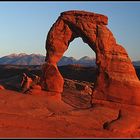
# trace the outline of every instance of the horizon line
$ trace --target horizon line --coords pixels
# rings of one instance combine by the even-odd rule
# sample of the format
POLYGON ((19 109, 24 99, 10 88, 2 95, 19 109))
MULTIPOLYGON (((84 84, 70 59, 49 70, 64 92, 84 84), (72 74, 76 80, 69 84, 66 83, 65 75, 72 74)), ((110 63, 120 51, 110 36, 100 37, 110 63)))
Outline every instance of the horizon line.
MULTIPOLYGON (((13 53, 1 56, 0 57, 1 58, 7 56, 16 54, 14 55, 18 55, 23 54, 30 55, 34 54, 37 55, 47 56, 41 53, 28 53, 22 52, 24 53, 13 53)), ((61 57, 69 57, 70 58, 71 57, 77 60, 87 56, 87 57, 91 58, 95 58, 96 60, 96 56, 93 55, 93 57, 91 56, 85 55, 78 58, 73 57, 75 56, 70 56, 64 55, 61 57)), ((140 59, 131 59, 129 55, 130 60, 133 61, 140 61, 140 59)))

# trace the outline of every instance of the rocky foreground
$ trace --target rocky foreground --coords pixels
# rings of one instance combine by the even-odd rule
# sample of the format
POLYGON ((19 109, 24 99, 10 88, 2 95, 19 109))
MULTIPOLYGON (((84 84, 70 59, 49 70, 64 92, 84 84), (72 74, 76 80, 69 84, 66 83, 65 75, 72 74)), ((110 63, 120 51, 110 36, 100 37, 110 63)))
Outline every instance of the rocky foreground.
POLYGON ((82 93, 73 91, 69 89, 64 89, 64 92, 62 93, 62 97, 58 95, 54 95, 53 93, 48 93, 34 89, 31 94, 22 94, 18 92, 4 89, 0 91, 0 137, 9 138, 7 137, 14 138, 50 138, 127 138, 133 138, 140 137, 140 107, 138 106, 121 104, 107 101, 99 100, 95 100, 93 105, 91 107, 89 101, 89 96, 82 95, 82 93), (73 105, 69 104, 73 102, 73 105))
MULTIPOLYGON (((54 92, 48 92, 40 90, 40 88, 35 87, 25 94, 19 90, 18 90, 22 82, 22 72, 27 72, 19 69, 20 68, 14 69, 8 66, 8 68, 1 70, 2 73, 0 83, 1 84, 0 89, 0 137, 7 138, 72 138, 140 138, 140 106, 130 105, 117 103, 109 101, 97 100, 93 100, 94 103, 91 102, 94 83, 90 81, 86 80, 86 75, 81 74, 86 70, 77 68, 65 75, 65 69, 62 71, 65 76, 64 81, 64 90, 61 95, 54 92), (72 78, 70 74, 75 74, 72 78), (70 76, 72 79, 69 79, 70 76)), ((28 76, 36 74, 38 72, 32 70, 28 76)), ((91 72, 89 70, 88 74, 91 72)))

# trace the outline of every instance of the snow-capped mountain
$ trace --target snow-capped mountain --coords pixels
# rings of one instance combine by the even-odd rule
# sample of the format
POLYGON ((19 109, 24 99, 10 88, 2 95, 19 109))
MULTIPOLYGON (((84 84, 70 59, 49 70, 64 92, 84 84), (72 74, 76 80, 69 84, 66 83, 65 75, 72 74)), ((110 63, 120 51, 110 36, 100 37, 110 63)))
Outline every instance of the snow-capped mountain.
MULTIPOLYGON (((11 54, 0 58, 0 64, 6 64, 21 65, 40 65, 44 63, 45 61, 45 56, 44 56, 40 54, 31 54, 21 53, 19 54, 11 54)), ((58 61, 58 66, 66 65, 79 64, 85 66, 93 66, 97 65, 95 63, 95 58, 91 58, 87 56, 85 56, 79 59, 75 59, 74 57, 69 57, 63 56, 59 62, 58 61)))

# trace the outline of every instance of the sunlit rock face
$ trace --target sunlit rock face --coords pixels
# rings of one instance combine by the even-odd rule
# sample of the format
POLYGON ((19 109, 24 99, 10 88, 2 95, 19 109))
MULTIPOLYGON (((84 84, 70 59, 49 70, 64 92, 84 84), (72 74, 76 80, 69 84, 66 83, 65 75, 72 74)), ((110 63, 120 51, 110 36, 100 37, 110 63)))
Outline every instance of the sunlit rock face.
MULTIPOLYGON (((61 14, 51 28, 48 34, 46 42, 46 51, 47 51, 45 63, 43 68, 42 81, 42 85, 43 89, 50 91, 63 92, 63 87, 64 81, 62 77, 57 68, 57 62, 60 60, 64 53, 68 48, 71 41, 77 37, 81 37, 85 43, 87 43, 92 50, 96 53, 96 63, 98 67, 98 75, 93 94, 93 99, 97 99, 108 100, 123 103, 140 105, 140 83, 137 77, 135 70, 127 53, 125 49, 121 45, 117 44, 115 39, 111 31, 107 28, 108 20, 106 16, 89 12, 83 11, 66 11, 61 14)), ((79 50, 80 52, 80 47, 79 50)))

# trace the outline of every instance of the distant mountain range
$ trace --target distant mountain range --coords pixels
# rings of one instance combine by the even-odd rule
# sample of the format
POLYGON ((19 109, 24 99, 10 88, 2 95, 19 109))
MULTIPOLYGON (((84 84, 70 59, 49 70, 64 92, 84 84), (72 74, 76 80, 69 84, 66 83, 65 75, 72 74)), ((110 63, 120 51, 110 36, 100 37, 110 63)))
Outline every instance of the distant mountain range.
MULTIPOLYGON (((5 64, 20 65, 40 65, 44 63, 45 61, 45 56, 44 56, 40 54, 30 54, 30 55, 23 53, 19 53, 21 54, 11 54, 0 58, 0 64, 5 64)), ((79 59, 78 60, 72 57, 69 57, 63 56, 59 62, 58 61, 58 66, 67 65, 76 64, 86 66, 96 66, 95 62, 95 58, 91 58, 87 56, 85 56, 79 59)))
POLYGON ((58 66, 67 65, 75 64, 79 65, 88 66, 96 66, 96 62, 95 64, 96 59, 94 58, 90 58, 92 57, 85 56, 79 59, 78 60, 73 57, 69 57, 63 56, 59 62, 58 61, 58 66))
MULTIPOLYGON (((21 54, 11 54, 0 58, 0 64, 4 64, 21 65, 40 65, 44 63, 45 61, 45 56, 44 56, 40 54, 30 54, 30 55, 23 53, 19 53, 21 54)), ((95 64, 96 59, 94 58, 90 58, 92 57, 85 56, 79 59, 75 59, 74 57, 69 57, 63 56, 59 62, 58 61, 58 66, 66 65, 70 65, 74 64, 86 66, 96 66, 96 62, 95 64)), ((134 61, 132 62, 134 66, 140 66, 140 61, 134 61)))
POLYGON ((0 64, 5 64, 20 65, 39 65, 43 63, 44 62, 45 56, 38 54, 32 54, 28 55, 24 53, 19 53, 21 54, 11 54, 0 58, 0 64))

